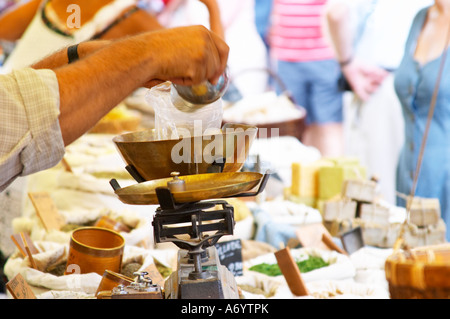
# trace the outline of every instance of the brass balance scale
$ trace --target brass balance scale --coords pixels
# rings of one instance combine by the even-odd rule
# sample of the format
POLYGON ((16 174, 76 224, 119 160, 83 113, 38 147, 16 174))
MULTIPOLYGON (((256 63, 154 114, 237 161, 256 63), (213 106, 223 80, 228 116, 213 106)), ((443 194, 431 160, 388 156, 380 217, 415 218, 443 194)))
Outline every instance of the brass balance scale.
POLYGON ((240 197, 255 196, 263 190, 270 175, 253 172, 239 172, 248 156, 249 149, 258 132, 256 127, 238 124, 225 124, 220 133, 210 136, 196 136, 185 139, 157 140, 155 130, 150 130, 123 134, 115 137, 114 141, 124 160, 128 171, 138 183, 133 185, 121 188, 115 179, 110 182, 118 198, 124 203, 134 205, 158 205, 153 222, 155 243, 172 242, 179 248, 177 269, 165 282, 165 298, 170 299, 235 299, 239 298, 236 282, 230 271, 220 263, 214 246, 222 236, 234 234, 234 208, 223 199, 231 197, 240 197), (172 151, 178 143, 184 143, 189 160, 175 164, 172 151), (206 160, 204 155, 199 159, 198 154, 203 154, 213 140, 215 144, 214 160, 206 160))

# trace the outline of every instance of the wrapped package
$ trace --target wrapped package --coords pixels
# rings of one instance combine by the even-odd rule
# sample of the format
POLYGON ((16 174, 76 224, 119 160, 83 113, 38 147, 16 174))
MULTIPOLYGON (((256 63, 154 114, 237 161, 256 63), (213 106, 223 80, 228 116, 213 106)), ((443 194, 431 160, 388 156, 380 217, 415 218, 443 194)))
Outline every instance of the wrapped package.
POLYGON ((356 215, 356 202, 351 200, 345 199, 339 200, 330 200, 325 202, 323 208, 323 219, 326 221, 335 221, 352 220, 356 215))
POLYGON ((362 204, 360 211, 360 217, 363 221, 370 222, 377 224, 384 225, 388 224, 390 221, 390 207, 379 203, 373 203, 369 204, 362 204))
POLYGON ((441 217, 441 211, 440 206, 439 199, 435 198, 425 198, 415 197, 410 204, 410 222, 415 225, 420 226, 436 225, 439 221, 441 217))
POLYGON ((342 193, 343 197, 352 199, 357 201, 366 202, 372 202, 376 199, 377 193, 377 184, 375 181, 358 179, 348 179, 343 182, 342 193))

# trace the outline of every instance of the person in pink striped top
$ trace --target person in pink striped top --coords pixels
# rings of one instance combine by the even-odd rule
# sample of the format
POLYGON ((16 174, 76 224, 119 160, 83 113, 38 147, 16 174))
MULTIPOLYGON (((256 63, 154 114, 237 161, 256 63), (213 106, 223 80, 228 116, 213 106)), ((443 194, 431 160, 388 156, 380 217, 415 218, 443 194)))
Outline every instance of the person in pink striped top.
POLYGON ((296 104, 304 107, 307 111, 307 126, 302 139, 303 144, 316 147, 325 156, 333 156, 342 155, 343 132, 342 127, 343 116, 342 109, 342 93, 338 88, 337 83, 341 68, 335 58, 334 52, 327 39, 323 26, 325 9, 328 0, 274 0, 272 9, 271 24, 269 35, 270 55, 278 76, 291 94, 296 104))

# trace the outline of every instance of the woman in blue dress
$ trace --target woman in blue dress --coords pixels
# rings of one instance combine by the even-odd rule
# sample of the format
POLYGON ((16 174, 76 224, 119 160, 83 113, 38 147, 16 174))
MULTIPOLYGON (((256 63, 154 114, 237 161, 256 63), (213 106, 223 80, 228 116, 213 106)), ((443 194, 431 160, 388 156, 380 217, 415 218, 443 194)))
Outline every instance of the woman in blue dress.
MULTIPOLYGON (((450 51, 443 51, 447 44, 447 34, 450 24, 450 0, 435 0, 434 4, 419 11, 412 24, 403 59, 395 74, 395 89, 402 105, 405 124, 405 142, 399 158, 397 174, 397 191, 406 195, 410 194, 413 183, 415 172, 433 93, 438 76, 439 70, 444 52, 446 58, 436 102, 433 119, 429 131, 421 168, 416 187, 415 196, 430 198, 438 198, 440 201, 442 217, 447 226, 446 238, 450 241, 450 88, 450 51)), ((406 205, 400 197, 398 205, 406 205)))

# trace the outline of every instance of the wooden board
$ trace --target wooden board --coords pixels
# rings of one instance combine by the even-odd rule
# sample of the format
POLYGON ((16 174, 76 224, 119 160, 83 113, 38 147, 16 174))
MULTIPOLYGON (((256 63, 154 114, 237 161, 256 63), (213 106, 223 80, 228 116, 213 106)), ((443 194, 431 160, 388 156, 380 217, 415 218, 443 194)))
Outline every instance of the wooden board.
POLYGON ((28 246, 30 253, 33 254, 39 253, 39 251, 35 246, 31 239, 27 233, 21 233, 17 234, 13 234, 11 237, 12 240, 17 247, 21 253, 23 257, 24 257, 28 256, 26 246, 28 246))
POLYGON ((287 246, 286 248, 280 250, 274 253, 277 260, 279 266, 292 293, 296 296, 304 296, 308 295, 308 291, 304 282, 301 276, 299 268, 291 254, 290 250, 287 246))
POLYGON ((55 205, 48 192, 34 192, 28 194, 36 211, 37 216, 39 217, 44 226, 47 231, 52 230, 59 230, 63 224, 62 216, 59 213, 55 205))

